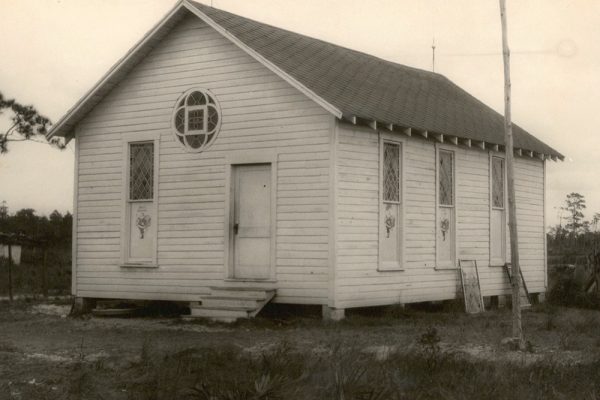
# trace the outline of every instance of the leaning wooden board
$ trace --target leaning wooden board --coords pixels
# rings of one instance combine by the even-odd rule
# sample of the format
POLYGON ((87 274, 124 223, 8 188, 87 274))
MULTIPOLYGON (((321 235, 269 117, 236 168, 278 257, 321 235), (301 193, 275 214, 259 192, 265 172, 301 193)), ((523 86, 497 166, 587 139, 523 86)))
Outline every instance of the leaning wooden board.
POLYGON ((479 313, 484 311, 484 305, 482 296, 476 260, 459 260, 459 267, 465 304, 465 311, 468 313, 479 313))

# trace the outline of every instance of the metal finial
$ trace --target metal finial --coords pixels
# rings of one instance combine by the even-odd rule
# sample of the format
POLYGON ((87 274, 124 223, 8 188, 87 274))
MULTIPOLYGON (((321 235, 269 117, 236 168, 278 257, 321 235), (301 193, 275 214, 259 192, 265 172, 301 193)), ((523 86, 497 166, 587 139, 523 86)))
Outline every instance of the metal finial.
POLYGON ((436 50, 435 41, 435 37, 433 37, 432 46, 431 45, 432 51, 432 72, 435 72, 435 48, 436 50))

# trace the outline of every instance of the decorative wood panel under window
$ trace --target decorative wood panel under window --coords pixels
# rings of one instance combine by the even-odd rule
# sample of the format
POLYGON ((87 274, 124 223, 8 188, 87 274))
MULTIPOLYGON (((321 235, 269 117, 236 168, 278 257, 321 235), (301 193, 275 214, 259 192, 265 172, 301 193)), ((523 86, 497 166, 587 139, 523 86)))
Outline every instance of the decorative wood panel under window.
POLYGON ((129 192, 129 200, 149 200, 153 198, 154 170, 154 143, 132 143, 130 146, 130 161, 129 192))
POLYGON ((381 218, 380 223, 380 269, 387 270, 396 270, 401 269, 402 243, 402 215, 401 211, 402 203, 402 169, 401 144, 388 142, 384 142, 381 151, 381 188, 382 192, 381 199, 382 201, 380 211, 381 218))
POLYGON ((504 208, 504 160, 500 158, 496 157, 492 157, 491 169, 492 171, 492 206, 495 208, 504 208))

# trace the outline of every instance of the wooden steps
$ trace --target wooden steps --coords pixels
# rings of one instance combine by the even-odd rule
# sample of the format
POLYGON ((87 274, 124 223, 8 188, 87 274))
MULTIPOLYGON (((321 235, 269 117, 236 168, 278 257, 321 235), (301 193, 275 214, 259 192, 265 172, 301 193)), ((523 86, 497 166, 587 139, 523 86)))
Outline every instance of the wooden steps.
POLYGON ((274 297, 276 290, 272 288, 246 287, 235 287, 211 287, 211 294, 202 298, 201 302, 191 302, 190 307, 191 313, 189 318, 207 318, 215 321, 224 322, 233 322, 241 318, 254 318, 270 300, 274 297))

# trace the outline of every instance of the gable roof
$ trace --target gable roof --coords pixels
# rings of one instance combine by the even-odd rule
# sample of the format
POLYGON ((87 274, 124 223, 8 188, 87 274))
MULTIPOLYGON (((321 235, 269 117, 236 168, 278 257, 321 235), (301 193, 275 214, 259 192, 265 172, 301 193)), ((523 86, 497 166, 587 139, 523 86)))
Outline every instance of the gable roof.
MULTIPOLYGON (((152 30, 78 103, 49 132, 48 137, 71 135, 74 125, 136 64, 148 53, 151 49, 189 10, 267 67, 336 116, 354 122, 361 121, 374 126, 378 123, 392 129, 414 128, 426 137, 428 132, 443 141, 443 136, 477 142, 483 147, 487 144, 504 146, 504 117, 459 87, 442 75, 391 62, 363 53, 282 29, 188 0, 183 0, 152 30)), ((561 154, 513 123, 514 146, 535 155, 563 158, 561 154)))

